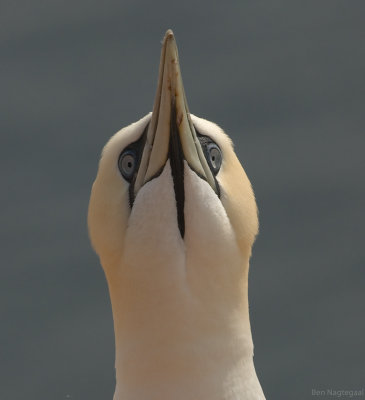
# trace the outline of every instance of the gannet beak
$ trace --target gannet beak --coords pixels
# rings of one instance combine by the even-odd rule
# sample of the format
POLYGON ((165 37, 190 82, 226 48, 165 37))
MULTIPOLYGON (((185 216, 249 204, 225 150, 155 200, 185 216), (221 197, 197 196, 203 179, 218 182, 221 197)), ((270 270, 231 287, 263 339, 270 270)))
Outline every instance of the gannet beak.
POLYGON ((218 194, 215 180, 206 160, 191 120, 185 95, 179 64, 177 47, 173 32, 168 29, 163 40, 159 70, 158 85, 151 120, 148 128, 146 141, 134 186, 135 195, 144 184, 160 174, 169 158, 173 177, 175 193, 178 207, 181 202, 181 196, 184 197, 184 163, 185 159, 189 166, 193 170, 203 179, 207 181, 214 191, 218 194))

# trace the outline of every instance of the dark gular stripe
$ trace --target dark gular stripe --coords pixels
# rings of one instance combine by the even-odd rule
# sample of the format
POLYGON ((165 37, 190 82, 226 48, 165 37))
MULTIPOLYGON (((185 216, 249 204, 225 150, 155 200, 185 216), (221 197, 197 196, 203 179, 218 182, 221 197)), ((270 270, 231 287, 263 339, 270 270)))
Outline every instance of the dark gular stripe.
POLYGON ((169 156, 175 194, 177 213, 177 220, 180 233, 182 238, 184 238, 185 229, 184 208, 185 197, 184 190, 184 157, 177 124, 176 115, 176 106, 174 102, 171 108, 170 129, 169 156))

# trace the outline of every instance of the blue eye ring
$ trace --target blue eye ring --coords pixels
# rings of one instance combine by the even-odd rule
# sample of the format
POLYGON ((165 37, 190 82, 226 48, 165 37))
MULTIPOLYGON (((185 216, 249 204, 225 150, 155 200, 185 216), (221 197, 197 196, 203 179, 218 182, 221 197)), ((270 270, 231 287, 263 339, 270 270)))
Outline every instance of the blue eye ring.
POLYGON ((220 149, 216 144, 211 142, 207 144, 207 160, 210 167, 213 173, 216 175, 219 171, 221 167, 223 159, 222 153, 220 149))
POLYGON ((136 153, 132 150, 127 150, 123 152, 122 152, 119 158, 118 163, 118 167, 122 175, 126 180, 130 182, 132 179, 136 171, 137 167, 137 157, 136 153))

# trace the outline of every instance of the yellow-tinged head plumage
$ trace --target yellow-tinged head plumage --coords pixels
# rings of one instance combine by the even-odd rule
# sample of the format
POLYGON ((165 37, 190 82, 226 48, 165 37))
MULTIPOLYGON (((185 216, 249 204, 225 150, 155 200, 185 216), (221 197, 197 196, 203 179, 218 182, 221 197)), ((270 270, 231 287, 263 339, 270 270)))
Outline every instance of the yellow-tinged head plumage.
POLYGON ((113 309, 117 352, 116 362, 117 374, 123 382, 116 390, 116 399, 133 394, 134 398, 148 398, 150 392, 166 393, 158 398, 176 398, 177 387, 197 379, 196 388, 185 398, 230 399, 221 395, 225 390, 222 380, 227 370, 246 377, 247 382, 237 386, 236 393, 249 393, 252 384, 261 396, 262 392, 250 361, 248 371, 241 371, 241 359, 252 360, 252 344, 248 314, 247 281, 248 266, 252 245, 258 230, 257 208, 251 185, 234 151, 231 140, 216 124, 194 116, 189 112, 182 82, 175 39, 169 30, 165 36, 162 50, 158 86, 153 112, 116 133, 104 147, 96 179, 92 188, 88 218, 90 237, 94 248, 100 258, 107 277, 113 309), (211 372, 217 379, 204 392, 204 398, 198 395, 203 388, 202 379, 211 372), (162 377, 168 377, 170 384, 161 386, 162 377), (146 384, 139 393, 138 380, 146 384), (201 348, 202 354, 196 354, 197 345, 201 348))
POLYGON ((194 116, 190 115, 183 86, 175 40, 172 32, 168 31, 165 36, 161 56, 158 86, 152 113, 115 134, 104 148, 97 177, 93 187, 90 205, 89 218, 90 235, 95 248, 100 255, 117 256, 122 246, 124 234, 134 201, 145 184, 158 178, 166 165, 170 164, 176 201, 178 227, 183 238, 185 234, 185 192, 184 177, 188 170, 194 171, 202 180, 206 181, 217 196, 214 200, 217 204, 220 199, 234 229, 239 246, 245 251, 249 251, 257 231, 257 215, 254 197, 250 183, 234 152, 231 140, 217 125, 194 116))

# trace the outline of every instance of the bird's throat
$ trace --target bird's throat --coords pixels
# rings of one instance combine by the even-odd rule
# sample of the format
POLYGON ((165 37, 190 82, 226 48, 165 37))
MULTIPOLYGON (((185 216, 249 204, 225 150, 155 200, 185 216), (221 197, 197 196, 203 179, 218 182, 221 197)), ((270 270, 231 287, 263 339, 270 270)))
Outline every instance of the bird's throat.
POLYGON ((198 177, 184 162, 184 216, 185 232, 183 240, 176 218, 176 192, 173 186, 173 168, 168 162, 162 173, 154 181, 143 186, 135 200, 131 213, 125 238, 122 258, 113 265, 104 265, 109 287, 113 311, 116 348, 116 373, 117 385, 114 400, 197 400, 228 400, 248 398, 252 385, 260 391, 252 360, 252 343, 248 309, 247 282, 249 254, 242 254, 236 242, 230 221, 220 201, 207 182, 198 177))
POLYGON ((122 282, 116 283, 115 278, 109 286, 111 295, 115 328, 116 354, 116 392, 114 400, 130 400, 134 399, 145 400, 155 399, 164 400, 176 399, 187 400, 227 400, 243 398, 244 388, 242 382, 255 382, 255 372, 252 360, 252 343, 247 303, 245 302, 235 310, 225 311, 226 307, 206 304, 204 299, 195 298, 194 292, 181 283, 171 282, 170 287, 148 286, 137 277, 133 285, 135 290, 131 290, 131 286, 122 282), (229 394, 226 387, 230 387, 229 394))

